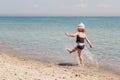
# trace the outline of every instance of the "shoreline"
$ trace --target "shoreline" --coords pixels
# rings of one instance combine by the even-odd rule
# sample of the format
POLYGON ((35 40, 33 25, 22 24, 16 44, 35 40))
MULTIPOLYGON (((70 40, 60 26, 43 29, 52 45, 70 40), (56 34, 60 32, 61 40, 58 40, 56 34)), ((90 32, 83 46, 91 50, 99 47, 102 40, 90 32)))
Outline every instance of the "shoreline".
POLYGON ((81 80, 119 80, 120 78, 120 76, 116 74, 109 72, 105 70, 106 71, 96 69, 86 68, 88 67, 84 68, 74 65, 73 66, 67 65, 68 66, 60 65, 55 65, 43 62, 39 60, 29 59, 22 58, 18 56, 10 54, 0 53, 0 73, 1 71, 0 75, 0 79, 3 80, 76 80, 80 79, 81 80))
MULTIPOLYGON (((29 57, 28 55, 24 54, 17 54, 15 53, 13 54, 13 53, 9 55, 12 55, 16 56, 16 57, 30 60, 34 60, 40 62, 48 64, 56 65, 57 66, 66 66, 64 67, 69 66, 70 66, 74 68, 75 66, 79 66, 78 62, 76 63, 66 61, 68 62, 61 62, 57 61, 59 62, 54 61, 52 62, 48 60, 44 59, 37 59, 33 57, 29 57), (26 58, 26 56, 27 56, 27 57, 26 58)), ((107 65, 101 64, 103 65, 99 64, 98 65, 91 63, 85 63, 85 67, 88 68, 92 68, 99 69, 100 70, 109 72, 120 75, 120 71, 116 71, 116 70, 112 68, 107 65)), ((8 52, 8 54, 9 54, 9 53, 8 52)), ((39 55, 38 54, 38 56, 39 56, 39 55)))

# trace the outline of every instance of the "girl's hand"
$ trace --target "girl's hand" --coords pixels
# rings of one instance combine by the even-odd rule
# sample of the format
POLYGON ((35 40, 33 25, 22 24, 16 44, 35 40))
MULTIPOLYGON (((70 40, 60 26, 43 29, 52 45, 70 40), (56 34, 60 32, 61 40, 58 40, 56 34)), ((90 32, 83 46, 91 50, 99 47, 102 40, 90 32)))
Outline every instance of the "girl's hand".
POLYGON ((91 46, 90 44, 90 48, 93 48, 92 44, 91 46))
POLYGON ((68 36, 69 36, 69 33, 65 32, 65 35, 68 36))

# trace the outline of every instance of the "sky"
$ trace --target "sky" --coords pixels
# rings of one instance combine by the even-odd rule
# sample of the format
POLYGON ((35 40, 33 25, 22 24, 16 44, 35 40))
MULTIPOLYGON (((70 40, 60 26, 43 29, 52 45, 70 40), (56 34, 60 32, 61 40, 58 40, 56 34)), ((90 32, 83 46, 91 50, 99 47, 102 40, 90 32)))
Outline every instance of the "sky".
POLYGON ((120 0, 0 0, 0 16, 120 16, 120 0))

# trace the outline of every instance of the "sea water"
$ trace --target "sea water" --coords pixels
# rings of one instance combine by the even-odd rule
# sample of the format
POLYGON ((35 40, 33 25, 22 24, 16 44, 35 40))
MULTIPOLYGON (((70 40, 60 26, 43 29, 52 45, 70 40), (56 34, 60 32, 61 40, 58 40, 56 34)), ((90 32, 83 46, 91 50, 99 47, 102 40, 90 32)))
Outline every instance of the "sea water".
POLYGON ((85 32, 90 40, 93 46, 93 49, 90 49, 88 44, 87 43, 83 52, 84 58, 87 62, 87 60, 93 63, 103 65, 110 69, 112 69, 120 72, 120 17, 0 17, 0 53, 11 53, 15 52, 17 54, 24 54, 28 57, 50 62, 53 63, 63 63, 68 62, 73 63, 77 63, 77 55, 78 54, 74 53, 70 55, 66 50, 66 48, 70 48, 73 49, 76 45, 75 41, 75 37, 70 38, 65 36, 65 32, 73 33, 76 32, 77 27, 80 22, 84 23, 86 28, 86 32, 85 32))

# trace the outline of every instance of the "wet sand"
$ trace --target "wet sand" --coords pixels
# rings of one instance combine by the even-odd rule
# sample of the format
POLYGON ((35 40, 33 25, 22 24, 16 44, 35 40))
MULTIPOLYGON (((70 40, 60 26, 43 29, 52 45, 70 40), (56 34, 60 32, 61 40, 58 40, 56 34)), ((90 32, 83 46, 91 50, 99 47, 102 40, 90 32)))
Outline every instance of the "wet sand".
POLYGON ((37 60, 27 59, 22 58, 18 57, 15 55, 6 54, 0 53, 0 80, 120 80, 120 76, 117 74, 110 72, 102 70, 90 68, 89 67, 85 67, 83 68, 77 65, 72 64, 68 63, 60 63, 59 65, 55 65, 47 63, 42 62, 37 60))

